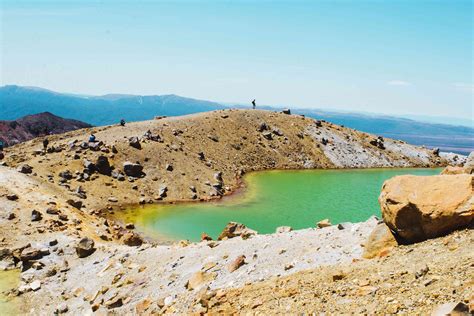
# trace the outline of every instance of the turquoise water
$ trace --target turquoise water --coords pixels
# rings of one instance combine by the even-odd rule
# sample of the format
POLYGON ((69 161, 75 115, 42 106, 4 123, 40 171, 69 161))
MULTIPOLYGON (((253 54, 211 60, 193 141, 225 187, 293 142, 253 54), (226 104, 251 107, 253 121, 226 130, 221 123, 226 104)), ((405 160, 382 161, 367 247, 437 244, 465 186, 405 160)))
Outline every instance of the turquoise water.
POLYGON ((273 233, 278 226, 290 226, 296 229, 314 227, 318 221, 327 218, 333 223, 364 221, 372 215, 380 215, 378 199, 383 182, 391 177, 404 174, 423 175, 439 174, 441 169, 359 169, 357 170, 313 170, 291 171, 269 171, 252 173, 244 177, 246 188, 243 192, 216 202, 209 202, 153 205, 131 209, 117 215, 123 222, 134 222, 137 229, 152 237, 171 240, 188 239, 194 241, 200 240, 200 234, 204 231, 215 239, 229 221, 240 222, 261 233, 273 233))

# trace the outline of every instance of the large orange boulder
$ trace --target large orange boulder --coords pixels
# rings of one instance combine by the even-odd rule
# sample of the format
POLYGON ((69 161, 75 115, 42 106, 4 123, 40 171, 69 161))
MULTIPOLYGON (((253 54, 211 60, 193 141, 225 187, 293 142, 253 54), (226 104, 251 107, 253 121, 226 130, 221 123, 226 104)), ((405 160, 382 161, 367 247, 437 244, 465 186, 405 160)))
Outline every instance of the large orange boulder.
POLYGON ((443 235, 453 230, 468 226, 474 222, 474 207, 473 188, 474 176, 465 174, 457 175, 421 176, 404 175, 395 177, 386 181, 383 186, 379 201, 381 207, 383 219, 387 226, 406 242, 415 242, 443 235))

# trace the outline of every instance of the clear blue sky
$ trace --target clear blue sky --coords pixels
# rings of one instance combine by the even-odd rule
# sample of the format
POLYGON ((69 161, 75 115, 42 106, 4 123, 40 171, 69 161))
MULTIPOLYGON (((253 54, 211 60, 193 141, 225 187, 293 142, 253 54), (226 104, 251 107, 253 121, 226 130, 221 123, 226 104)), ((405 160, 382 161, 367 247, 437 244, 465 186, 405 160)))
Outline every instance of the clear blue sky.
POLYGON ((64 92, 91 94, 120 93, 147 94, 174 94, 215 101, 247 103, 255 97, 258 104, 267 104, 366 111, 393 114, 415 114, 473 118, 473 4, 468 0, 424 1, 420 0, 392 1, 171 1, 17 1, 1 0, 1 83, 38 86, 64 92))

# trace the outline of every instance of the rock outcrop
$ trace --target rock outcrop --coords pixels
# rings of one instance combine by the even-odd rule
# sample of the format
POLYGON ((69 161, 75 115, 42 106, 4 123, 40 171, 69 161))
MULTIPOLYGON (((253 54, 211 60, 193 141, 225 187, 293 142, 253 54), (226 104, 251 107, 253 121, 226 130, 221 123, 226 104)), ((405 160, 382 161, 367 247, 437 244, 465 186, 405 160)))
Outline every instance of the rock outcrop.
POLYGON ((466 159, 465 163, 461 166, 457 165, 458 166, 448 166, 440 173, 444 175, 463 174, 473 174, 474 172, 474 152, 471 152, 469 156, 466 159))
POLYGON ((384 183, 379 200, 381 207, 384 222, 405 242, 415 242, 440 236, 456 229, 468 226, 473 222, 474 218, 473 175, 461 174, 463 175, 417 176, 406 175, 394 177, 384 183))

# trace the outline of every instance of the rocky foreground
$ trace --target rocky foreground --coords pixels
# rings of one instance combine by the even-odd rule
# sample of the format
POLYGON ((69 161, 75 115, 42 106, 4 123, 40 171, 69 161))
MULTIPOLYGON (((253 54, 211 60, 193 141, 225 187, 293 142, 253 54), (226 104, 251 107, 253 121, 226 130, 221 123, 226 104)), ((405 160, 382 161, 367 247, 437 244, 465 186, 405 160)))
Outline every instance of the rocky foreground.
POLYGON ((417 147, 398 141, 381 138, 324 122, 286 114, 261 111, 225 110, 177 119, 173 118, 86 130, 51 137, 47 151, 40 148, 40 139, 6 149, 0 169, 0 268, 22 270, 19 285, 5 293, 20 313, 29 314, 86 314, 93 313, 132 314, 232 313, 237 312, 286 313, 291 312, 428 313, 446 303, 444 309, 473 309, 474 262, 472 225, 474 213, 472 165, 474 160, 417 147), (218 198, 238 188, 240 177, 247 171, 277 168, 320 168, 440 166, 449 164, 458 165, 446 169, 446 175, 431 177, 397 177, 385 183, 381 197, 383 221, 372 218, 366 222, 331 226, 328 221, 319 222, 318 228, 296 231, 284 226, 275 234, 261 235, 239 224, 231 223, 216 242, 204 235, 201 243, 180 242, 173 245, 162 245, 146 240, 134 230, 133 223, 125 225, 104 218, 108 213, 129 204, 218 198), (90 143, 84 141, 91 131, 99 141, 90 143))

